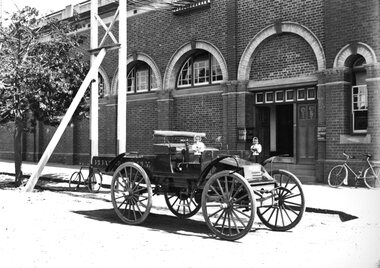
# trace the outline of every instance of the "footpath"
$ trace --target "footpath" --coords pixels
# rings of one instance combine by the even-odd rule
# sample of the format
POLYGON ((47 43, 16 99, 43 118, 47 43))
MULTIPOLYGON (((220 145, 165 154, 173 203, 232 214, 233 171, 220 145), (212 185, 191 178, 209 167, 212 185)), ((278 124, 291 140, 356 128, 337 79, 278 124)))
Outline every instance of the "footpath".
MULTIPOLYGON (((342 221, 355 219, 369 223, 373 222, 380 223, 380 211, 379 207, 380 201, 380 189, 369 189, 361 187, 348 187, 344 186, 339 188, 332 188, 324 184, 303 184, 303 189, 306 201, 307 212, 334 214, 339 215, 342 221)), ((49 189, 49 185, 54 188, 59 184, 67 187, 69 179, 72 173, 79 170, 81 166, 48 163, 42 172, 37 185, 43 185, 43 187, 49 189)), ((14 162, 7 160, 0 160, 0 175, 14 175, 14 162)), ((22 168, 24 175, 31 175, 36 169, 37 163, 27 162, 23 162, 22 168)), ((103 181, 105 191, 109 191, 109 185, 111 180, 111 176, 104 176, 103 181)), ((85 178, 88 174, 87 170, 83 170, 85 178)))

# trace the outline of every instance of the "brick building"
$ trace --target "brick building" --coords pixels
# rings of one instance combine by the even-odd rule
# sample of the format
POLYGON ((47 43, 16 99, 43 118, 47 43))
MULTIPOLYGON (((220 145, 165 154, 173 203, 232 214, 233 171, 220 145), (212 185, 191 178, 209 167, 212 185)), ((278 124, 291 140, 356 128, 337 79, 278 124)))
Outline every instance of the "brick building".
MULTIPOLYGON (((199 3, 173 9, 145 9, 137 4, 128 7, 128 47, 127 70, 128 74, 127 103, 127 150, 148 154, 152 152, 152 133, 154 129, 199 131, 207 133, 206 145, 215 145, 214 138, 223 136, 223 149, 246 158, 252 137, 257 136, 263 147, 262 158, 282 154, 281 163, 299 176, 302 181, 325 181, 330 167, 342 158, 343 150, 360 158, 363 153, 370 152, 376 161, 380 161, 380 63, 380 4, 378 0, 274 0, 204 0, 199 3)), ((99 154, 112 156, 117 154, 116 141, 117 85, 117 51, 108 51, 100 69, 99 154)), ((66 131, 50 161, 78 163, 88 162, 90 149, 88 120, 73 123, 66 131)), ((46 146, 55 129, 40 125, 36 133, 27 135, 24 140, 25 159, 36 161, 46 146)), ((58 16, 70 16, 74 10, 83 15, 83 27, 80 33, 89 35, 89 1, 54 14, 58 16)), ((118 5, 112 1, 101 1, 100 14, 106 21, 112 17, 118 5)), ((0 158, 12 158, 10 137, 0 141, 0 158)), ((118 36, 117 27, 113 30, 114 36, 118 36)), ((1 129, 3 138, 7 133, 1 129)), ((100 26, 100 33, 105 30, 100 26)))

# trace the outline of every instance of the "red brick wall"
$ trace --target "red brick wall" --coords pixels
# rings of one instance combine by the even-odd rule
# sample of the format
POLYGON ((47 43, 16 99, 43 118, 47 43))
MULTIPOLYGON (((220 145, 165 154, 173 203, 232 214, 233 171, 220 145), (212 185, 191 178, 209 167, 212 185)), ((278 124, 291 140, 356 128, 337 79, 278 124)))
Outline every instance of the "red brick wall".
POLYGON ((238 58, 240 58, 244 50, 249 42, 255 35, 266 27, 273 24, 278 21, 289 21, 298 23, 306 27, 313 32, 322 44, 323 46, 325 41, 324 30, 324 1, 320 0, 276 0, 272 1, 262 0, 253 1, 249 0, 238 0, 238 58))
POLYGON ((353 42, 362 42, 367 44, 373 48, 378 55, 380 55, 380 29, 380 5, 378 0, 363 0, 359 1, 353 0, 325 0, 325 23, 324 27, 326 39, 325 51, 327 63, 327 67, 331 68, 335 57, 342 47, 353 42))
POLYGON ((257 49, 254 54, 254 58, 250 74, 250 79, 258 81, 296 77, 303 75, 307 75, 315 73, 317 69, 317 63, 315 55, 310 46, 302 37, 294 34, 281 34, 283 35, 278 35, 267 38, 257 49))

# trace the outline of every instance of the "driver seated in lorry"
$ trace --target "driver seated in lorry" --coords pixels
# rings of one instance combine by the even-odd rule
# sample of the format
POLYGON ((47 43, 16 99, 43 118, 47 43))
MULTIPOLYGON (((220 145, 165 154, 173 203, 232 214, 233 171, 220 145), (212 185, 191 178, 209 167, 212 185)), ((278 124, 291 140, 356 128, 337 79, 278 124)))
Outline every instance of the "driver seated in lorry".
POLYGON ((201 155, 202 153, 205 149, 205 144, 200 140, 202 140, 201 136, 197 135, 195 135, 194 138, 194 144, 192 145, 192 149, 194 153, 194 155, 201 155))

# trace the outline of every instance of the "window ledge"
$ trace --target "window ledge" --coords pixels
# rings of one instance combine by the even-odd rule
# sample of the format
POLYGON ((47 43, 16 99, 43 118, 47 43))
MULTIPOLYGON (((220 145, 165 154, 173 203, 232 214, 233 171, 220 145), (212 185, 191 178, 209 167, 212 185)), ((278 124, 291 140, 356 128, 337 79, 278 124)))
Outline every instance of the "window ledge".
POLYGON ((363 133, 362 135, 357 135, 359 134, 353 135, 348 135, 344 134, 340 135, 340 144, 370 144, 371 142, 371 136, 372 135, 363 133))

